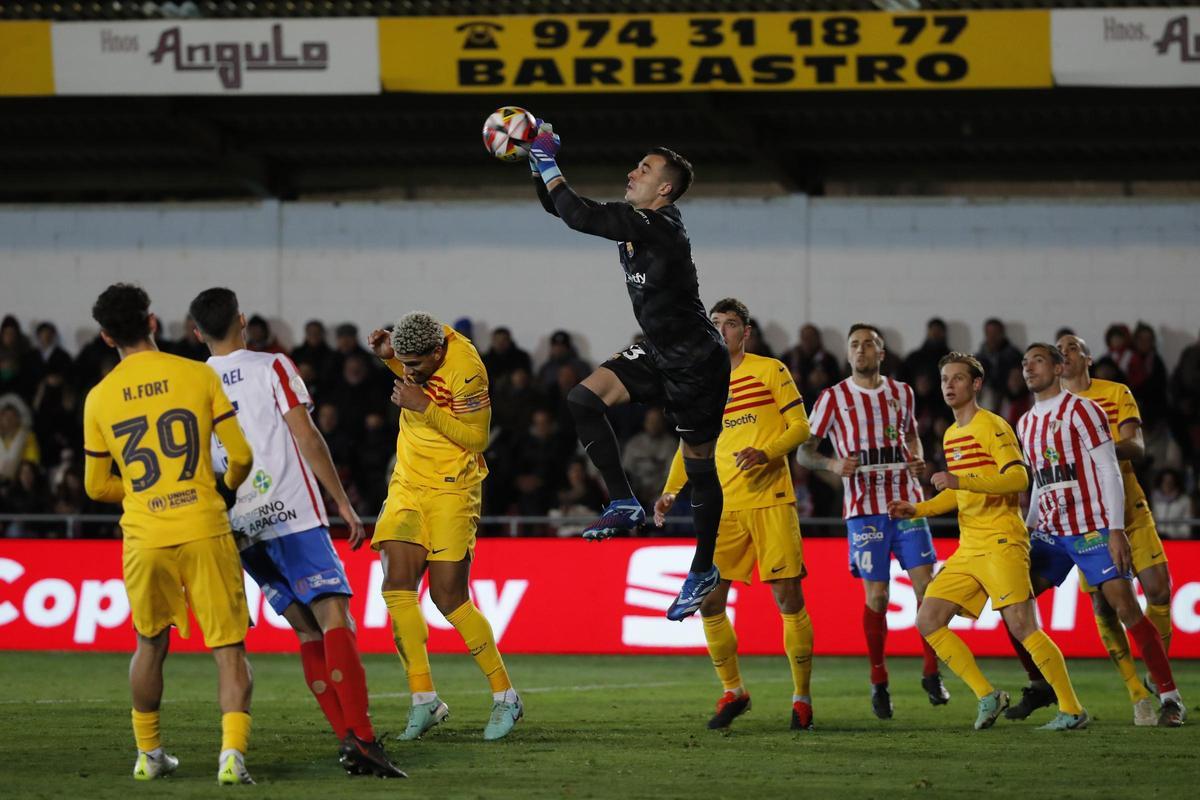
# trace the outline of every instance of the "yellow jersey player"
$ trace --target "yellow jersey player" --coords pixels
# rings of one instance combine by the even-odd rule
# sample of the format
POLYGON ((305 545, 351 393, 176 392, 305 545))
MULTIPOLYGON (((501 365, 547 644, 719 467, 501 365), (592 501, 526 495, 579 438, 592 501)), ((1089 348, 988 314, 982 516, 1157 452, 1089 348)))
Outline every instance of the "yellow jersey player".
POLYGON ((123 574, 138 642, 130 667, 133 730, 139 751, 134 770, 135 779, 148 780, 174 772, 179 761, 162 750, 159 723, 164 661, 169 649, 169 628, 174 624, 185 639, 189 636, 189 609, 194 614, 217 663, 222 732, 218 779, 221 784, 253 783, 244 765, 250 729, 251 678, 243 645, 249 618, 239 557, 226 512, 235 490, 248 474, 254 459, 216 373, 202 363, 158 352, 153 339, 159 325, 144 289, 117 283, 99 295, 92 312, 106 344, 117 348, 121 361, 87 396, 84 412, 85 483, 88 495, 97 501, 122 503, 123 574), (227 471, 214 477, 210 449, 214 430, 229 455, 227 471), (121 478, 111 473, 113 459, 121 471, 121 478))
POLYGON ((449 708, 439 698, 433 684, 427 650, 428 628, 418 603, 418 586, 427 569, 431 600, 459 633, 492 688, 493 709, 483 735, 488 741, 505 737, 524 713, 521 700, 513 688, 489 623, 469 597, 468 583, 481 507, 481 483, 489 472, 482 454, 488 442, 491 412, 486 371, 473 342, 424 312, 412 312, 398 321, 391 332, 374 330, 368 339, 374 351, 398 377, 391 400, 402 409, 395 470, 374 531, 372 547, 380 553, 384 571, 383 594, 392 622, 397 647, 413 697, 407 726, 400 739, 414 740, 449 716, 449 708))
MULTIPOLYGON (((699 606, 708 648, 724 690, 708 728, 725 728, 750 707, 750 696, 744 687, 738 664, 736 635, 724 609, 732 580, 749 584, 756 561, 760 579, 770 586, 783 620, 784 640, 794 683, 791 729, 811 730, 813 716, 810 685, 813 632, 800 584, 805 573, 801 535, 789 465, 789 454, 809 436, 809 425, 801 396, 784 363, 744 351, 750 328, 748 309, 743 303, 730 297, 715 304, 709 314, 730 352, 731 378, 715 457, 724 500, 714 560, 722 580, 699 606)), ((663 494, 655 504, 655 521, 659 526, 688 479, 681 449, 676 454, 663 494)))
MULTIPOLYGON (((1055 345, 1064 358, 1062 385, 1069 392, 1095 401, 1106 415, 1119 462, 1125 497, 1125 521, 1135 573, 1147 599, 1145 615, 1159 632, 1165 649, 1169 646, 1172 630, 1170 614, 1171 584, 1167 561, 1146 496, 1139 484, 1131 462, 1142 458, 1145 452, 1138 406, 1129 388, 1123 384, 1090 377, 1092 358, 1088 344, 1079 336, 1068 334, 1059 338, 1055 345)), ((1126 685, 1134 711, 1134 725, 1153 726, 1159 724, 1150 693, 1138 677, 1131 653, 1128 636, 1111 604, 1080 574, 1080 585, 1091 596, 1097 628, 1102 641, 1126 685)), ((1020 649, 1016 649, 1032 680, 1021 702, 1005 713, 1012 718, 1023 719, 1038 708, 1053 702, 1054 697, 1044 679, 1027 661, 1020 649)))
POLYGON ((982 673, 967 645, 947 627, 956 614, 976 619, 989 599, 1009 628, 1034 657, 1058 696, 1060 712, 1043 730, 1075 730, 1087 727, 1089 718, 1074 692, 1061 651, 1038 626, 1030 573, 1030 540, 1019 506, 1018 495, 1030 486, 1029 474, 1016 435, 1005 419, 979 407, 976 399, 985 379, 981 363, 973 356, 953 351, 939 361, 943 397, 954 413, 956 422, 945 431, 943 445, 948 470, 934 474, 931 481, 940 494, 932 499, 915 504, 902 501, 889 502, 888 514, 895 518, 923 517, 957 510, 961 544, 928 586, 917 617, 918 628, 942 661, 972 689, 979 701, 974 727, 978 730, 990 728, 1008 705, 1009 693, 995 689, 982 673))

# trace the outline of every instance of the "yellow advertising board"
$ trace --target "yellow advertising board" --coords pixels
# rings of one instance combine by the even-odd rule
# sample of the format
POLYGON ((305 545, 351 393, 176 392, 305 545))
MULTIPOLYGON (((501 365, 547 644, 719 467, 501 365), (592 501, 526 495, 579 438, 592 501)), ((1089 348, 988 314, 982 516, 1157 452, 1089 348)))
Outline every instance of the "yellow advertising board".
POLYGON ((1050 17, 1046 10, 892 14, 888 13, 603 14, 384 18, 379 21, 381 77, 384 91, 446 93, 545 92, 967 89, 1046 87, 1051 86, 1050 17))
POLYGON ((54 95, 53 63, 51 45, 51 23, 46 21, 11 22, 0 22, 0 96, 23 96, 54 95))

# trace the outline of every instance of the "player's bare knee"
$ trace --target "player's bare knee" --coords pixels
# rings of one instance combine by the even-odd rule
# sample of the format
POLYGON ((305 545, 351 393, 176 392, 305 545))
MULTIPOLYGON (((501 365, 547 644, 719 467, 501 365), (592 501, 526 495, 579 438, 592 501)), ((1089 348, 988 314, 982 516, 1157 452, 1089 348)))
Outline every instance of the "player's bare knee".
POLYGON ((1116 612, 1103 596, 1102 592, 1098 591, 1091 593, 1092 608, 1095 615, 1106 618, 1116 618, 1116 612))
POLYGON ((450 588, 430 585, 430 597, 439 611, 445 616, 447 616, 470 600, 469 594, 465 587, 450 588))
POLYGON ((769 582, 771 587, 776 604, 780 612, 786 614, 795 614, 803 610, 805 606, 801 582, 799 578, 769 582))
POLYGON ((1148 603, 1155 605, 1168 605, 1171 601, 1171 581, 1169 572, 1164 565, 1158 565, 1139 573, 1138 578, 1148 603))
POLYGON ((702 602, 699 611, 702 617, 710 617, 717 616, 725 612, 729 588, 731 583, 730 581, 722 580, 719 584, 702 602))
POLYGON ((890 597, 887 583, 872 581, 868 581, 864 583, 865 598, 866 605, 873 611, 877 613, 883 613, 887 608, 890 597))

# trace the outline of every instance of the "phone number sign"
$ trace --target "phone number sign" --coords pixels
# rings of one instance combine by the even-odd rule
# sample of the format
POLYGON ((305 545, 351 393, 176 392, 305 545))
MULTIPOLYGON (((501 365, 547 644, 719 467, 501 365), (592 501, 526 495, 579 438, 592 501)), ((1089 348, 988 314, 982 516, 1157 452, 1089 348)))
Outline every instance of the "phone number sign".
POLYGON ((796 14, 792 13, 596 15, 386 18, 379 21, 381 77, 384 91, 448 93, 542 92, 875 90, 1051 87, 1050 18, 1046 11, 983 11, 953 14, 917 13, 796 14))

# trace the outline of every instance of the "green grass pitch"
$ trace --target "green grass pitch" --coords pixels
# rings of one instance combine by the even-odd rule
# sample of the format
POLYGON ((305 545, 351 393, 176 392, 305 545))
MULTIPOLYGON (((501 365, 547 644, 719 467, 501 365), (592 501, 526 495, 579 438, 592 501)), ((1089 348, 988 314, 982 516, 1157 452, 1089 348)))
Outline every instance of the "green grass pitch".
MULTIPOLYGON (((974 700, 964 685, 948 674, 952 703, 934 709, 919 688, 919 661, 894 658, 890 664, 895 720, 879 722, 870 713, 864 658, 816 658, 813 687, 817 731, 799 734, 788 731, 791 683, 783 658, 742 658, 743 670, 754 708, 725 733, 704 728, 720 689, 707 659, 696 657, 595 657, 509 656, 506 660, 526 703, 526 717, 507 740, 485 744, 480 736, 491 704, 485 682, 467 656, 434 656, 434 676, 453 716, 419 743, 389 742, 389 751, 410 776, 408 782, 348 777, 335 764, 335 743, 305 686, 296 656, 251 656, 255 673, 254 726, 248 765, 259 785, 226 790, 260 798, 400 797, 457 798, 876 797, 1193 797, 1200 779, 1200 663, 1179 663, 1176 673, 1193 717, 1182 729, 1134 729, 1124 690, 1107 661, 1072 661, 1076 689, 1095 719, 1088 731, 1064 734, 1034 731, 1035 724, 1000 721, 991 731, 973 732, 974 700)), ((199 797, 213 795, 219 735, 214 666, 207 656, 175 655, 168 659, 162 725, 165 745, 183 762, 176 776, 151 784, 136 784, 130 776, 135 754, 129 723, 126 655, 2 653, 0 657, 0 795, 11 798, 199 797)), ((401 669, 395 657, 367 657, 374 721, 379 732, 402 730, 408 705, 401 669)), ((981 666, 997 685, 1018 696, 1023 677, 1015 660, 985 660, 981 666)), ((1032 719, 1045 722, 1051 713, 1045 708, 1032 719)))

